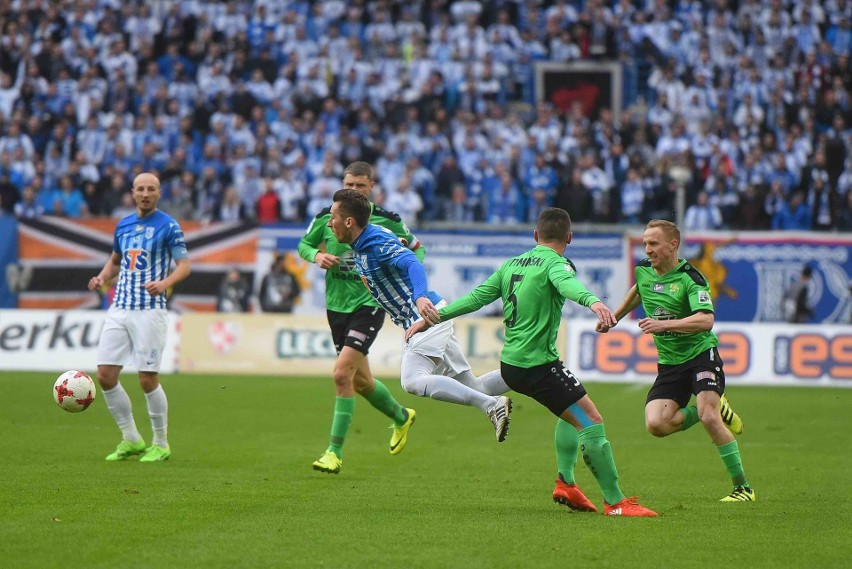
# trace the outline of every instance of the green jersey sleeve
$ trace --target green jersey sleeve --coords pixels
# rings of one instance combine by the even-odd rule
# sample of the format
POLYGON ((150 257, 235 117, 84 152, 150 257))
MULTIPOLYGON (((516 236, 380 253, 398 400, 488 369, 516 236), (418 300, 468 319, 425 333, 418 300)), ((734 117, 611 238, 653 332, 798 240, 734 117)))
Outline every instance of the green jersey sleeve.
POLYGON ((600 300, 586 288, 576 277, 576 269, 571 261, 565 259, 565 263, 557 262, 550 265, 548 272, 548 278, 553 285, 562 296, 585 307, 589 307, 600 300))
POLYGON ((460 298, 439 310, 439 314, 442 320, 447 320, 476 311, 501 297, 501 279, 500 270, 498 270, 482 283, 466 295, 460 298))
POLYGON ((313 262, 319 250, 319 246, 325 239, 324 233, 329 216, 326 212, 321 212, 318 216, 313 219, 305 234, 300 241, 297 248, 301 258, 309 262, 313 262))
POLYGON ((687 292, 688 303, 692 313, 699 312, 714 312, 711 293, 706 283, 703 286, 691 278, 685 279, 687 292))

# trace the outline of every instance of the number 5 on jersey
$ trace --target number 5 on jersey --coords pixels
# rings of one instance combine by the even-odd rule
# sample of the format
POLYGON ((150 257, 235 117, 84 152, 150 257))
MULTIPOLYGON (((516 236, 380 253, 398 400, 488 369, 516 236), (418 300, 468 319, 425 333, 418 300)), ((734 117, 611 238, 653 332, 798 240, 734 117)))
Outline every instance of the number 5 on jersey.
POLYGON ((507 301, 512 306, 512 316, 504 322, 507 328, 512 328, 516 324, 518 309, 517 302, 517 298, 514 292, 515 284, 523 280, 523 275, 517 274, 512 274, 510 280, 507 301))

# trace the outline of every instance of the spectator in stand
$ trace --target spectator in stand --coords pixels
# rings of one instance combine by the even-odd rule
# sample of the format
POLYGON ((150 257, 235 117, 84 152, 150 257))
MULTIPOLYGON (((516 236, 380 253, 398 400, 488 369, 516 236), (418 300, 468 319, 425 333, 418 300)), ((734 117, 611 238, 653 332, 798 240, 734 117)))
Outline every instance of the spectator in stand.
POLYGON ((60 179, 59 188, 53 192, 53 209, 52 214, 65 217, 74 218, 86 217, 88 209, 82 192, 75 186, 71 176, 66 175, 60 179))
POLYGON ((281 219, 281 203, 275 188, 274 181, 270 178, 264 179, 265 189, 264 193, 258 198, 255 207, 257 214, 257 221, 261 224, 269 224, 278 223, 281 219))
POLYGON ((709 203, 709 197, 707 193, 703 191, 698 194, 696 203, 690 206, 686 210, 684 220, 684 228, 689 231, 702 231, 715 230, 721 228, 722 224, 722 215, 719 208, 709 203))
POLYGON ((812 214, 811 209, 805 201, 803 193, 797 191, 791 196, 790 201, 783 204, 775 214, 772 220, 772 229, 791 230, 810 230, 812 225, 812 214))
POLYGON ((509 173, 504 170, 499 177, 500 183, 486 199, 487 208, 485 213, 487 222, 492 224, 513 225, 520 223, 524 220, 524 205, 523 196, 518 185, 509 173))
POLYGON ((395 191, 389 192, 384 205, 385 208, 398 214, 403 219, 408 220, 408 223, 414 225, 423 207, 423 202, 421 197, 412 187, 411 181, 408 174, 403 174, 399 180, 395 191))
MULTIPOLYGON (((44 207, 37 203, 35 189, 31 186, 26 186, 22 192, 21 196, 21 200, 14 204, 14 215, 19 218, 32 219, 40 217, 44 214, 44 207)), ((0 213, 2 213, 2 208, 0 208, 0 213)))
POLYGON ((220 203, 216 206, 213 217, 214 221, 224 221, 231 222, 244 221, 248 219, 244 205, 240 199, 239 194, 235 188, 231 186, 226 189, 220 203))
MULTIPOLYGON (((671 211, 667 165, 688 148, 697 161, 691 184, 701 187, 717 170, 716 144, 725 158, 724 176, 737 177, 735 195, 723 210, 727 225, 741 219, 748 185, 755 185, 758 197, 777 178, 808 194, 815 184, 812 169, 826 171, 828 194, 813 195, 814 227, 837 228, 848 208, 839 180, 850 171, 848 117, 852 87, 849 60, 849 2, 741 2, 737 14, 706 1, 676 3, 671 14, 657 2, 586 2, 581 13, 570 3, 509 2, 490 9, 486 3, 414 3, 396 11, 378 3, 292 3, 285 6, 258 0, 222 4, 203 0, 161 10, 129 4, 98 17, 79 3, 3 3, 0 18, 7 23, 0 78, 0 156, 10 156, 6 207, 39 176, 51 191, 70 173, 77 189, 119 173, 128 180, 142 168, 157 168, 163 181, 164 205, 171 199, 166 187, 186 169, 202 181, 192 191, 192 218, 211 220, 227 186, 236 187, 249 216, 264 189, 263 177, 273 177, 287 219, 301 223, 310 213, 296 190, 285 200, 278 180, 303 193, 318 176, 311 168, 327 152, 336 163, 366 160, 396 168, 417 159, 423 168, 409 182, 425 203, 421 218, 440 221, 462 212, 483 220, 482 203, 471 213, 462 202, 490 193, 486 186, 500 177, 477 173, 484 157, 489 175, 503 161, 526 191, 526 172, 539 153, 564 181, 553 200, 581 221, 583 202, 566 202, 576 163, 589 153, 613 182, 605 205, 596 200, 592 221, 618 221, 627 169, 613 161, 617 140, 623 140, 629 157, 641 152, 646 170, 661 174, 638 177, 649 193, 643 201, 649 211, 671 211), (574 93, 567 109, 532 101, 534 60, 591 59, 616 53, 625 73, 624 100, 634 107, 622 110, 622 123, 606 120, 611 110, 590 107, 574 93), (452 193, 459 183, 471 189, 464 201, 452 193), (256 174, 245 184, 250 163, 256 174)), ((121 201, 109 182, 101 184, 108 207, 90 207, 89 215, 105 215, 121 201)), ((389 199, 402 173, 380 168, 389 199)), ((597 185, 587 183, 582 192, 601 198, 597 185)), ((313 205, 326 208, 330 197, 320 198, 313 205)))

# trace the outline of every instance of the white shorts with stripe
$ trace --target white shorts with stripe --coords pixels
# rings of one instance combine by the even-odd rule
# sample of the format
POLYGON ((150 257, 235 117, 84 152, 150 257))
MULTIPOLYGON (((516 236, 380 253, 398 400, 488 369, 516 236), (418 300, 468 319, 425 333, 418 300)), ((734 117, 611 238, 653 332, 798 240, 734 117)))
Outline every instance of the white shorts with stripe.
MULTIPOLYGON (((407 353, 413 353, 426 356, 436 362, 434 374, 455 377, 462 373, 471 369, 470 365, 462 351, 454 332, 453 320, 450 320, 431 327, 425 331, 414 335, 405 345, 403 351, 403 361, 407 353)), ((435 308, 439 308, 446 305, 446 301, 441 301, 435 308)))
POLYGON ((168 326, 168 313, 166 309, 130 310, 110 307, 99 340, 97 365, 110 365, 123 366, 129 362, 139 371, 150 372, 159 372, 166 341, 168 326))

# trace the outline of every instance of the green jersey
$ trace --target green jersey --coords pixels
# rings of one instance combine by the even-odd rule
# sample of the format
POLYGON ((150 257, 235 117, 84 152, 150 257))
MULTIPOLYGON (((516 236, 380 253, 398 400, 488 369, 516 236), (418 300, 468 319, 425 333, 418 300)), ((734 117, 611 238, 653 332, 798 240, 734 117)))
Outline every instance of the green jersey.
MULTIPOLYGON (((685 318, 697 312, 714 312, 711 295, 706 279, 698 270, 682 259, 676 267, 664 275, 658 275, 647 259, 638 264, 635 269, 636 288, 647 316, 657 320, 669 320, 685 318)), ((681 364, 697 356, 702 352, 718 345, 718 339, 712 330, 695 333, 667 332, 653 335, 658 352, 659 363, 669 365, 681 364)))
MULTIPOLYGON (((327 225, 331 216, 329 208, 325 208, 315 217, 298 245, 298 253, 306 261, 313 262, 321 244, 325 242, 325 252, 339 258, 339 263, 326 271, 325 280, 326 309, 336 312, 351 313, 364 306, 377 307, 377 303, 373 299, 356 271, 351 246, 337 241, 332 231, 327 225)), ((421 262, 425 255, 425 249, 397 214, 372 204, 372 210, 369 222, 388 228, 398 236, 414 253, 421 262)))
POLYGON ((599 301, 576 277, 576 270, 572 262, 548 247, 540 245, 521 255, 508 260, 484 282, 468 294, 438 311, 443 320, 472 312, 502 297, 505 331, 505 339, 500 361, 517 367, 528 368, 552 362, 559 358, 556 341, 562 316, 562 310, 566 298, 587 307, 599 301))

